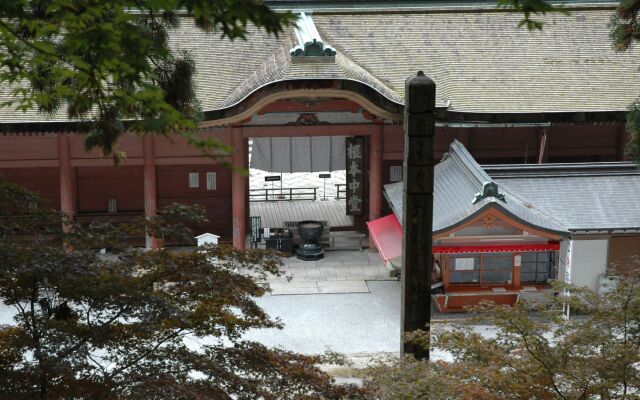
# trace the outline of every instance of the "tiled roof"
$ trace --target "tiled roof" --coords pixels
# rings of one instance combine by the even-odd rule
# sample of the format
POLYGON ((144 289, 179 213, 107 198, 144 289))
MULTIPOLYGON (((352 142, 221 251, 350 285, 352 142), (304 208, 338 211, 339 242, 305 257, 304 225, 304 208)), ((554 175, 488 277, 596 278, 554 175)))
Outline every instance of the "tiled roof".
POLYGON ((282 46, 262 63, 250 76, 237 86, 233 92, 223 101, 217 105, 217 108, 224 108, 234 105, 262 86, 279 81, 305 79, 341 79, 361 82, 375 89, 388 99, 397 103, 402 103, 403 99, 396 92, 359 65, 351 60, 343 53, 338 53, 335 58, 335 63, 292 63, 289 51, 295 45, 289 34, 288 40, 283 40, 282 46))
MULTIPOLYGON (((487 209, 492 207, 525 224, 550 232, 558 234, 568 234, 568 229, 561 222, 530 203, 526 199, 515 194, 499 184, 499 193, 504 194, 504 200, 489 196, 474 203, 475 194, 482 192, 483 184, 492 182, 491 178, 477 163, 460 142, 455 141, 451 144, 449 153, 440 163, 435 166, 434 179, 434 198, 433 231, 436 233, 449 230, 459 225, 487 209)), ((402 221, 402 182, 385 185, 385 194, 399 220, 402 221)))
POLYGON ((542 31, 532 31, 516 27, 522 15, 503 12, 458 12, 397 14, 315 15, 314 20, 321 34, 338 49, 348 53, 352 59, 383 79, 400 95, 404 96, 404 80, 420 69, 433 79, 437 86, 437 104, 443 105, 450 100, 449 110, 463 112, 502 113, 596 111, 625 110, 640 92, 639 58, 637 49, 618 54, 612 50, 608 26, 613 10, 573 10, 570 15, 550 14, 542 31))
MULTIPOLYGON (((335 63, 291 63, 288 51, 294 45, 291 28, 276 38, 252 27, 246 41, 221 39, 218 35, 202 33, 187 19, 171 35, 170 42, 173 50, 190 50, 196 61, 197 95, 204 112, 232 106, 263 86, 276 81, 299 79, 346 79, 365 83, 393 102, 403 104, 405 79, 421 69, 437 83, 437 105, 460 113, 522 113, 624 111, 640 92, 639 52, 636 48, 620 54, 612 51, 608 25, 613 9, 575 9, 570 15, 550 14, 542 31, 533 32, 517 27, 522 15, 499 11, 477 10, 366 12, 314 13, 313 19, 322 38, 337 51, 335 63)), ((0 122, 43 121, 51 119, 32 111, 24 113, 5 108, 0 110, 0 122)), ((10 90, 0 87, 0 102, 10 97, 10 90)), ((57 115, 52 120, 63 120, 65 115, 57 115)))
POLYGON ((556 165, 546 165, 541 168, 531 166, 523 168, 518 166, 500 166, 501 172, 496 171, 495 181, 510 191, 525 199, 534 206, 553 216, 572 231, 615 230, 640 230, 640 170, 634 165, 630 163, 621 164, 607 169, 595 163, 579 165, 572 169, 568 166, 556 165), (560 168, 552 173, 544 172, 555 167, 560 168))
MULTIPOLYGON (((577 232, 640 230, 640 169, 630 162, 561 164, 479 166, 460 142, 454 141, 447 156, 435 167, 434 184, 434 215, 433 232, 445 231, 480 213, 487 207, 497 207, 515 218, 544 230, 560 233, 577 232), (506 201, 501 201, 492 196, 473 204, 474 194, 481 191, 482 183, 487 181, 496 182, 506 201)), ((402 222, 402 203, 403 189, 402 182, 385 185, 385 195, 398 219, 402 222)))

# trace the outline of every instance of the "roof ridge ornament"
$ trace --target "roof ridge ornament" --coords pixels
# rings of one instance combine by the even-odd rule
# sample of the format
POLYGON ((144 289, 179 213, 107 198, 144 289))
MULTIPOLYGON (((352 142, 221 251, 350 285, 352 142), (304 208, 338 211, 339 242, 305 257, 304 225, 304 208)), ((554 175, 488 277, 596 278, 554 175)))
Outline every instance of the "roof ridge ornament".
POLYGON ((504 202, 506 202, 505 194, 499 193, 498 184, 493 181, 488 182, 484 182, 482 188, 482 192, 476 193, 473 202, 475 204, 482 200, 486 198, 491 197, 495 198, 504 202))
POLYGON ((314 62, 329 63, 335 62, 335 58, 336 52, 334 48, 327 45, 323 42, 312 19, 311 15, 304 12, 301 12, 296 22, 296 26, 294 30, 298 45, 290 50, 292 63, 314 62))

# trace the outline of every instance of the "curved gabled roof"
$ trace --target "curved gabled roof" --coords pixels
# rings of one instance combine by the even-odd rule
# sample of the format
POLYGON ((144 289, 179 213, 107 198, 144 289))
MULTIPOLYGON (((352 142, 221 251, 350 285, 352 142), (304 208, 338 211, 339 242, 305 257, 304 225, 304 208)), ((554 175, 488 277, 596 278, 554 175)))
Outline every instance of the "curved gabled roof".
POLYGON ((263 62, 252 74, 243 81, 230 93, 228 97, 218 104, 217 108, 228 108, 240 102, 257 90, 272 83, 283 81, 294 81, 303 79, 310 80, 344 80, 362 83, 374 89, 389 100, 398 104, 402 104, 403 100, 395 90, 389 88, 386 84, 356 63, 351 60, 343 53, 336 54, 334 63, 292 63, 290 49, 294 47, 294 42, 285 40, 283 45, 263 62))
MULTIPOLYGON (((307 80, 311 88, 316 80, 337 80, 362 83, 399 106, 403 104, 405 79, 421 69, 436 82, 437 106, 454 113, 473 115, 556 113, 623 112, 640 91, 639 48, 633 48, 621 53, 612 49, 608 25, 615 8, 574 8, 569 15, 554 13, 541 17, 546 23, 540 32, 517 27, 523 15, 502 10, 464 9, 369 11, 358 10, 335 12, 318 10, 312 17, 319 34, 337 53, 333 63, 292 63, 288 52, 294 46, 293 29, 288 29, 276 38, 250 26, 247 40, 230 40, 198 30, 190 19, 184 18, 180 27, 172 31, 169 39, 172 49, 190 51, 196 62, 196 92, 204 113, 229 108, 264 87, 282 81, 307 80)), ((49 117, 30 110, 25 113, 5 107, 0 109, 0 123, 16 123, 66 120, 64 113, 49 117)), ((11 89, 0 86, 0 103, 11 98, 11 89)))
MULTIPOLYGON (((450 146, 450 150, 442 161, 435 166, 434 183, 434 199, 433 232, 438 233, 454 229, 459 226, 483 213, 488 209, 493 208, 524 224, 545 232, 563 236, 568 235, 568 228, 558 221, 502 186, 497 186, 497 195, 481 196, 487 184, 496 184, 491 178, 473 158, 463 145, 455 140, 450 146)), ((402 222, 402 202, 403 182, 385 185, 385 194, 398 218, 402 222)))

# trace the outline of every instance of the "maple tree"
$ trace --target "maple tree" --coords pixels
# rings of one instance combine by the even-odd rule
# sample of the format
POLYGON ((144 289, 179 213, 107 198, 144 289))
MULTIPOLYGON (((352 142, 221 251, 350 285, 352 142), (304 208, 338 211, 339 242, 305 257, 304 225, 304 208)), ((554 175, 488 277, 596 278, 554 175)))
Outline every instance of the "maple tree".
MULTIPOLYGON (((74 130, 84 134, 87 149, 98 147, 106 154, 112 154, 113 146, 125 131, 149 134, 162 134, 177 132, 188 137, 189 141, 215 149, 226 149, 219 141, 198 142, 197 137, 191 133, 202 116, 194 86, 195 63, 188 52, 172 52, 169 43, 170 32, 190 20, 203 32, 218 34, 229 39, 245 39, 250 24, 276 36, 295 19, 292 13, 274 12, 261 1, 247 0, 17 0, 0 2, 0 84, 12 90, 12 98, 1 105, 24 110, 34 109, 46 114, 65 113, 69 120, 82 122, 74 130)), ((125 155, 113 153, 117 160, 125 155)))
POLYGON ((237 251, 229 247, 208 246, 186 251, 147 251, 130 246, 131 238, 142 237, 145 231, 166 240, 183 241, 193 237, 183 221, 196 224, 204 214, 201 208, 176 205, 167 208, 156 217, 132 223, 93 222, 89 225, 69 220, 64 215, 46 208, 36 196, 12 184, 0 181, 0 298, 6 310, 14 310, 13 323, 0 327, 0 398, 19 399, 341 399, 358 396, 354 386, 335 386, 331 377, 317 368, 320 363, 341 361, 336 355, 308 356, 266 347, 256 342, 244 340, 242 335, 250 329, 281 327, 280 323, 272 319, 254 302, 254 298, 265 294, 265 288, 253 277, 236 270, 252 270, 260 276, 278 273, 279 255, 265 250, 237 251), (62 228, 63 223, 72 229, 66 233, 62 228))
POLYGON ((560 293, 570 293, 570 296, 557 295, 537 304, 521 302, 512 307, 487 304, 476 309, 481 312, 479 318, 467 320, 449 329, 441 329, 429 338, 420 333, 414 334, 412 339, 426 343, 430 341, 437 354, 446 355, 443 359, 429 363, 408 358, 375 365, 365 373, 366 386, 372 399, 449 399, 456 398, 498 400, 515 399, 637 399, 640 395, 640 277, 640 261, 617 269, 619 280, 617 286, 608 293, 599 294, 587 289, 557 283, 556 290, 560 293), (568 304, 575 316, 566 320, 563 311, 568 304))

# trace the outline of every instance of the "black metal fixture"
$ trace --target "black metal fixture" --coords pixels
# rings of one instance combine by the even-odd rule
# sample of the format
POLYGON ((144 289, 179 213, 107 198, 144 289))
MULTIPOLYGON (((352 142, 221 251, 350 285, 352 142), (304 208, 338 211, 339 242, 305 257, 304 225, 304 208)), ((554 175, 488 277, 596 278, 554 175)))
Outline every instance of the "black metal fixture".
POLYGON ((324 252, 321 245, 317 241, 322 235, 324 228, 324 224, 320 221, 315 221, 310 220, 306 221, 302 221, 298 223, 297 228, 301 238, 305 241, 300 245, 297 251, 297 258, 304 261, 315 261, 324 258, 324 252))

